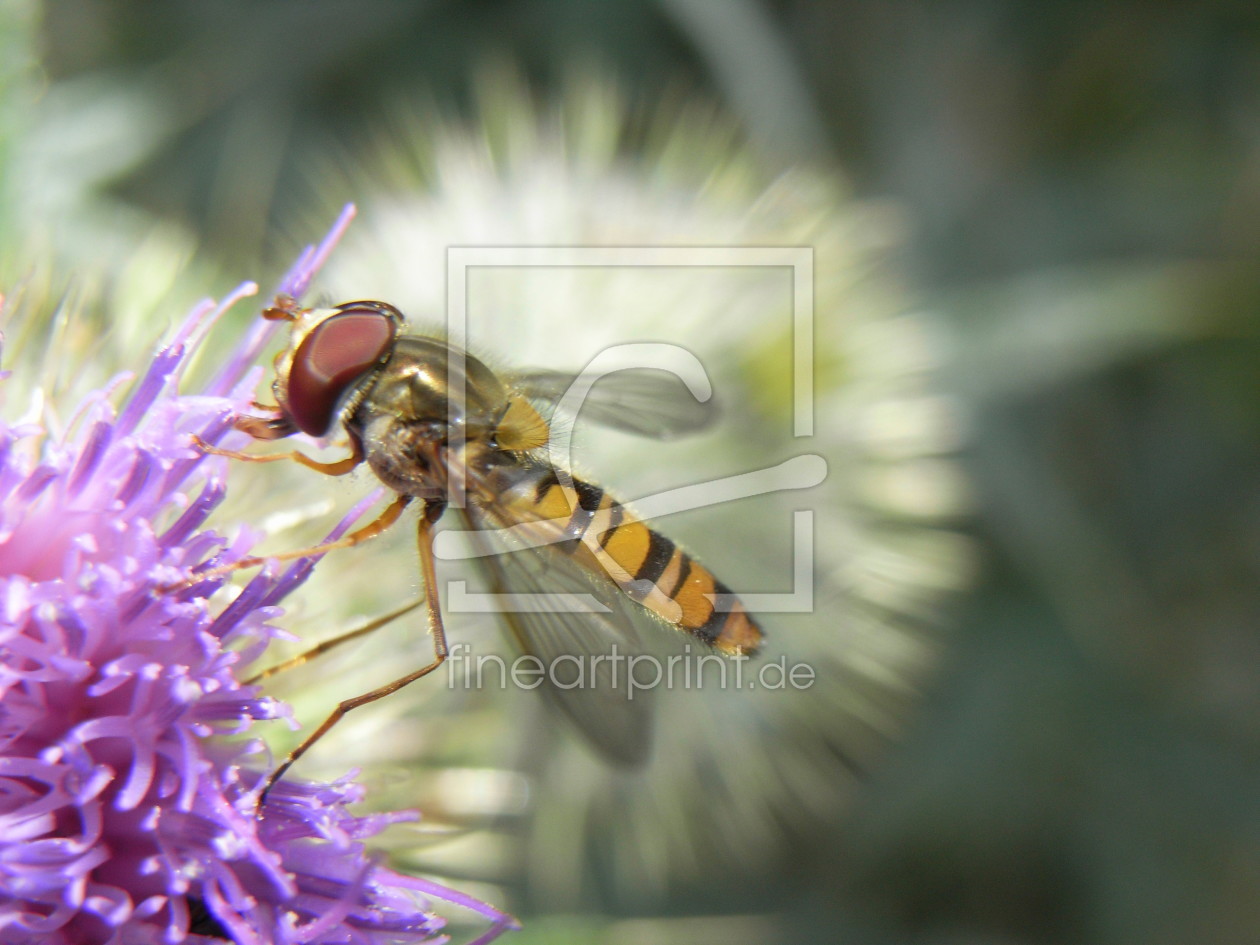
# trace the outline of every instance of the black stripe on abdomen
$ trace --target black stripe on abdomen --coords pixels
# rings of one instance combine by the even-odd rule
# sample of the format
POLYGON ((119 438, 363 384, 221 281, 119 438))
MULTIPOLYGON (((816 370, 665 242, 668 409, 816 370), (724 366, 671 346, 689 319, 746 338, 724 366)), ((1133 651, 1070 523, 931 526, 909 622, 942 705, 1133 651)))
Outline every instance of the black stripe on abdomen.
POLYGON ((566 532, 571 538, 558 544, 561 550, 568 554, 574 553, 580 545, 581 539, 585 535, 598 508, 604 493, 600 487, 594 485, 573 477, 571 483, 576 499, 572 513, 566 527, 566 532))
POLYGON ((676 600, 677 596, 691 574, 692 570, 692 559, 684 552, 680 552, 679 572, 673 587, 665 595, 672 601, 676 600))
POLYGON ((728 600, 733 596, 733 592, 721 582, 714 580, 713 591, 713 608, 706 622, 690 632, 706 643, 713 644, 721 634, 724 627, 730 615, 730 611, 717 609, 724 595, 728 600))
POLYGON ((668 565, 675 551, 676 547, 672 540, 649 528, 649 545, 648 550, 634 577, 636 583, 643 583, 649 586, 644 592, 644 596, 654 587, 668 565))

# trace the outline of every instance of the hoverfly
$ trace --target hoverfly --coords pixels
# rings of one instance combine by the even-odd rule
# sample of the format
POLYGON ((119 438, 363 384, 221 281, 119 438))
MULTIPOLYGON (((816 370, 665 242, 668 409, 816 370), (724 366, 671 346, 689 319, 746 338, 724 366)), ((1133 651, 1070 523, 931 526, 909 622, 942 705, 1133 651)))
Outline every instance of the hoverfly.
MULTIPOLYGON (((562 654, 598 654, 610 640, 633 641, 629 619, 636 608, 728 655, 752 655, 763 633, 734 594, 705 567, 602 490, 547 460, 543 451, 552 431, 534 402, 556 402, 573 378, 551 370, 499 375, 476 358, 436 338, 404 333, 405 319, 395 307, 379 301, 353 301, 325 309, 304 309, 282 296, 263 316, 291 322, 290 344, 276 358, 273 417, 238 416, 235 427, 263 441, 300 433, 324 437, 340 422, 349 442, 350 456, 327 464, 298 452, 258 455, 223 450, 198 442, 204 451, 252 461, 292 460, 329 475, 345 475, 364 463, 397 495, 379 519, 336 542, 279 557, 299 557, 359 543, 391 526, 413 501, 422 504, 418 539, 426 611, 435 651, 433 661, 380 688, 342 703, 269 777, 263 792, 348 711, 395 691, 438 668, 448 653, 434 569, 433 526, 451 505, 482 543, 481 561, 496 593, 574 590, 594 595, 605 612, 523 611, 502 614, 520 647, 544 661, 562 654), (494 546, 508 529, 530 537, 528 550, 494 546)), ((606 377, 585 404, 585 414, 634 432, 664 435, 694 424, 695 417, 664 391, 654 391, 642 372, 626 371, 606 377)), ((624 715, 611 725, 603 708, 580 700, 616 698, 568 688, 551 693, 594 746, 612 760, 633 763, 644 757, 651 732, 643 721, 624 715)), ((220 570, 261 563, 255 557, 220 570)))

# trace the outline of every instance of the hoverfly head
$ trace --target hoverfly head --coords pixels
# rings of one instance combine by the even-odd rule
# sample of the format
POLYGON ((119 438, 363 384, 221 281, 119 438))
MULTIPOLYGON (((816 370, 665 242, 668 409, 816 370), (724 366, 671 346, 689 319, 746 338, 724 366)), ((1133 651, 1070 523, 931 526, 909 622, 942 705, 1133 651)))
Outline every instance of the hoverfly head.
POLYGON ((393 306, 377 301, 356 301, 342 304, 330 309, 300 309, 279 304, 264 312, 264 317, 288 320, 292 325, 290 344, 276 359, 276 378, 273 387, 279 407, 298 429, 313 436, 323 436, 330 430, 341 408, 363 378, 384 364, 389 358, 404 320, 402 314, 393 306))

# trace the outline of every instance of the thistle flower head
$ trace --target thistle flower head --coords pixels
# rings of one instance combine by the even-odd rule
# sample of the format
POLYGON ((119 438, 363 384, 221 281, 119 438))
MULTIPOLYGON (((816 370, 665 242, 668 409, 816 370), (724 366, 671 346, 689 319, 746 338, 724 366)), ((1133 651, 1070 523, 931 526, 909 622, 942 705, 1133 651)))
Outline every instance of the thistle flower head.
MULTIPOLYGON (((203 328, 252 286, 244 286, 223 305, 203 304, 155 355, 118 404, 114 395, 127 378, 89 397, 63 427, 54 405, 18 422, 0 418, 0 934, 6 943, 170 943, 226 940, 242 943, 415 943, 433 941, 444 921, 428 910, 434 896, 477 910, 493 922, 485 941, 512 922, 507 916, 436 885, 388 870, 368 854, 364 841, 396 821, 414 818, 406 812, 356 816, 346 808, 364 793, 350 778, 319 784, 282 780, 274 786, 260 817, 255 809, 266 764, 257 742, 235 738, 257 721, 286 717, 287 709, 239 680, 237 670, 258 656, 275 634, 280 601, 310 574, 311 562, 258 574, 223 608, 208 601, 222 579, 207 580, 176 593, 161 590, 199 566, 242 558, 256 536, 246 529, 229 538, 203 527, 227 493, 224 462, 192 448, 193 433, 209 443, 232 441, 232 414, 247 407, 257 376, 249 368, 263 335, 248 338, 202 395, 180 394, 176 385, 203 328)), ((308 254, 282 288, 301 291, 320 255, 308 254)))

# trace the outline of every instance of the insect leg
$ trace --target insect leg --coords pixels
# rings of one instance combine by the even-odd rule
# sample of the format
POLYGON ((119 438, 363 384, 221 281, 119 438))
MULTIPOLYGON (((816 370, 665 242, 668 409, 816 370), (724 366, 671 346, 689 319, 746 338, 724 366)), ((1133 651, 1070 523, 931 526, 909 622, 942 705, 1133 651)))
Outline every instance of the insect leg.
MULTIPOLYGON (((193 434, 194 445, 204 453, 247 462, 266 463, 286 460, 296 462, 315 471, 331 476, 341 476, 349 473, 363 461, 362 451, 352 440, 351 455, 340 460, 327 463, 316 460, 296 450, 280 453, 254 454, 222 449, 211 445, 193 434)), ((257 438, 273 438, 265 436, 257 438)))
POLYGON ((267 669, 243 681, 242 685, 253 685, 278 674, 303 664, 343 644, 367 635, 420 607, 426 600, 421 597, 395 610, 374 619, 359 627, 321 642, 309 649, 267 669))
MULTIPOLYGON (((243 415, 237 417, 233 422, 234 428, 248 434, 255 439, 269 440, 280 439, 297 432, 297 428, 293 421, 284 416, 277 416, 268 418, 243 415)), ((259 409, 275 409, 255 403, 254 406, 259 409)))
POLYGON ((429 629, 433 639, 435 657, 432 662, 385 685, 340 703, 318 728, 293 750, 267 779, 259 796, 258 805, 260 809, 272 787, 287 770, 350 711, 390 695, 437 669, 447 658, 448 650, 438 596, 432 544, 432 531, 434 523, 444 507, 444 503, 435 503, 427 506, 419 524, 418 539, 429 629))
POLYGON ((272 305, 262 310, 262 317, 269 321, 295 321, 300 310, 296 299, 287 294, 278 294, 275 298, 272 305))
POLYGON ((197 572, 186 580, 159 588, 159 591, 171 591, 239 570, 259 566, 270 560, 282 561, 321 556, 331 551, 354 546, 377 536, 396 522, 413 497, 408 495, 398 495, 377 519, 339 539, 303 549, 270 555, 245 557, 229 564, 197 572))

